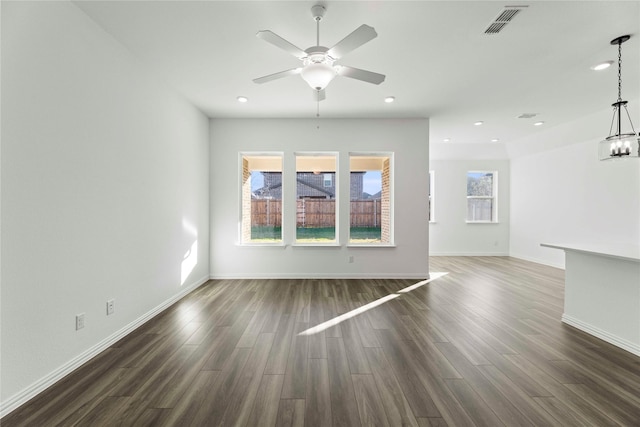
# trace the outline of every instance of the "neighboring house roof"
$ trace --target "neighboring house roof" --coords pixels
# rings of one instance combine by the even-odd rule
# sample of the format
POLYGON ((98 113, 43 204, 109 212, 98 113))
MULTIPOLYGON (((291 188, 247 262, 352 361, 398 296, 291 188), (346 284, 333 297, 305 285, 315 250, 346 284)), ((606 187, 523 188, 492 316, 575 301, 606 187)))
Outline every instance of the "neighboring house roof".
POLYGON ((335 195, 332 187, 326 187, 326 188, 315 185, 309 182, 302 178, 297 178, 296 180, 298 183, 308 187, 312 189, 322 193, 332 198, 334 198, 335 195))
POLYGON ((252 193, 252 197, 257 198, 263 198, 267 197, 272 196, 272 192, 278 199, 281 195, 281 191, 282 183, 281 182, 271 185, 265 186, 256 190, 252 193))
MULTIPOLYGON (((332 188, 324 188, 308 182, 301 178, 297 178, 297 184, 307 187, 307 191, 298 191, 298 194, 303 194, 309 197, 323 196, 324 197, 334 198, 335 194, 332 188)), ((281 198, 281 192, 282 182, 270 185, 268 185, 256 190, 251 194, 255 198, 263 198, 270 197, 281 198)))
MULTIPOLYGON (((298 197, 327 198, 334 199, 336 194, 335 181, 334 177, 331 186, 324 186, 322 181, 321 174, 309 172, 299 172, 296 179, 298 188, 297 189, 298 197)), ((282 177, 280 172, 262 172, 265 177, 265 185, 261 188, 257 189, 252 192, 252 197, 260 199, 267 198, 280 199, 282 196, 282 177)), ((352 172, 351 185, 351 200, 363 200, 369 198, 380 198, 380 194, 371 196, 362 192, 362 177, 365 172, 352 172), (354 176, 358 176, 354 182, 354 176)), ((327 172, 334 176, 336 172, 327 172)))

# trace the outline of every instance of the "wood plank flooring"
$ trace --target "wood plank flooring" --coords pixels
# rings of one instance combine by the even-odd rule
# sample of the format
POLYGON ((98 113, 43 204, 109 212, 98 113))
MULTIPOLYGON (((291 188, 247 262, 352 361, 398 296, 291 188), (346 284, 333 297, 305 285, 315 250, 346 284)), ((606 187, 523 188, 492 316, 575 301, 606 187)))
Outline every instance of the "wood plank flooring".
POLYGON ((640 358, 561 323, 564 271, 507 257, 431 257, 431 271, 450 274, 406 293, 397 293, 417 280, 222 280, 210 281, 55 385, 1 420, 1 426, 385 426, 640 426, 640 358), (309 336, 299 333, 384 297, 391 298, 382 304, 309 336))

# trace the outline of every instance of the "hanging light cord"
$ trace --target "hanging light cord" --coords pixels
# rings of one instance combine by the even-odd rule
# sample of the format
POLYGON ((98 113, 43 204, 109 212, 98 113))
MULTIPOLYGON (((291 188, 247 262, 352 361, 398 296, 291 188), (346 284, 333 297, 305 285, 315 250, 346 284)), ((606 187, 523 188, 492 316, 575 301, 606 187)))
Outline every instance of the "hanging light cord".
POLYGON ((617 116, 618 119, 618 123, 616 136, 620 135, 621 131, 621 122, 620 107, 622 102, 621 95, 621 43, 618 43, 618 95, 617 102, 613 104, 613 114, 609 134, 611 136, 613 135, 613 131, 614 123, 617 116))
POLYGON ((618 44, 618 97, 617 101, 620 102, 622 101, 621 94, 621 48, 622 42, 621 42, 619 43, 618 44))
POLYGON ((617 102, 613 104, 614 113, 613 115, 609 133, 611 137, 616 117, 616 115, 618 119, 617 124, 617 131, 616 136, 621 135, 621 116, 620 107, 623 106, 629 121, 633 134, 636 134, 626 103, 626 101, 622 101, 621 92, 621 86, 622 82, 621 75, 621 49, 622 41, 618 41, 618 97, 617 102))
MULTIPOLYGON (((316 46, 320 45, 319 39, 320 35, 320 23, 321 17, 319 16, 315 18, 316 22, 316 37, 317 43, 316 41, 316 46)), ((317 107, 316 118, 319 120, 320 116, 320 106, 319 91, 317 91, 317 107)), ((318 123, 317 127, 319 130, 319 122, 318 123)))

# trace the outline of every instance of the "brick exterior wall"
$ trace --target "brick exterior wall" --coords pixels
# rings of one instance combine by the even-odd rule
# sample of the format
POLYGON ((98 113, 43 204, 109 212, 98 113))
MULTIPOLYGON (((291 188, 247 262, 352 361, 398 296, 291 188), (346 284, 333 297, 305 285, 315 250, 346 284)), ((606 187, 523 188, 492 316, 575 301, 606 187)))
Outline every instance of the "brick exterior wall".
POLYGON ((242 225, 241 223, 242 231, 241 240, 243 243, 251 241, 251 202, 252 198, 251 185, 251 173, 249 169, 249 164, 248 160, 243 158, 242 163, 242 225))
POLYGON ((390 193, 390 163, 389 159, 384 159, 381 175, 382 186, 381 197, 381 243, 390 243, 391 241, 390 229, 391 223, 390 218, 391 214, 390 193))

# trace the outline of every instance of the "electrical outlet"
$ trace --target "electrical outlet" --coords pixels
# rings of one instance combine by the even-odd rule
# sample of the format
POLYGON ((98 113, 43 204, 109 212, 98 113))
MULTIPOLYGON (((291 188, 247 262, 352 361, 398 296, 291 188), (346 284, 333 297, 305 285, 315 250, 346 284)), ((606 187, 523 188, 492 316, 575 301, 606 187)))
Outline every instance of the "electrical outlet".
POLYGON ((106 304, 107 310, 107 315, 111 315, 114 313, 115 307, 115 299, 110 299, 112 300, 108 300, 106 304))
POLYGON ((76 315, 76 330, 79 330, 84 328, 85 324, 85 313, 81 313, 76 315))

